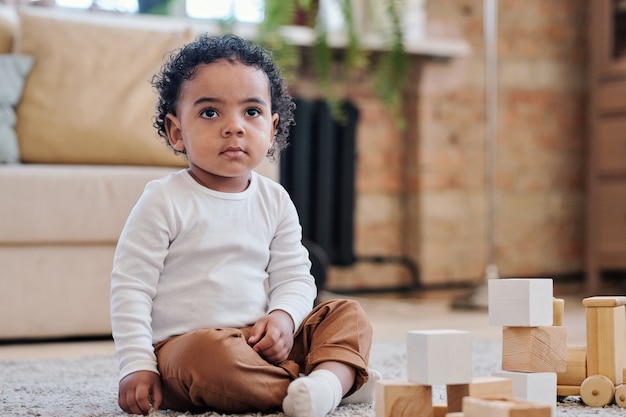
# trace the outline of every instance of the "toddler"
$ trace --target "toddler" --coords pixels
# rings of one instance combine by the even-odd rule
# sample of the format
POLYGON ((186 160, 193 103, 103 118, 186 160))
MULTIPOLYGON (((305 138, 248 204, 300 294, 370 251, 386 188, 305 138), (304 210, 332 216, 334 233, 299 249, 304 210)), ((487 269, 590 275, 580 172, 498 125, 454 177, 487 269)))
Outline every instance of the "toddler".
POLYGON ((374 377, 367 370, 372 335, 371 326, 358 303, 348 300, 330 300, 313 308, 316 289, 307 252, 301 242, 301 229, 295 207, 281 185, 252 171, 267 157, 275 160, 286 145, 289 128, 293 123, 294 105, 280 73, 270 55, 259 46, 232 35, 217 37, 202 35, 171 55, 153 81, 159 97, 154 125, 160 135, 175 152, 185 155, 189 167, 148 184, 129 216, 116 248, 111 285, 111 321, 120 370, 118 403, 125 412, 144 415, 159 408, 193 412, 213 410, 224 413, 262 412, 282 408, 286 415, 296 417, 322 417, 333 411, 345 396, 348 402, 372 401, 374 377))

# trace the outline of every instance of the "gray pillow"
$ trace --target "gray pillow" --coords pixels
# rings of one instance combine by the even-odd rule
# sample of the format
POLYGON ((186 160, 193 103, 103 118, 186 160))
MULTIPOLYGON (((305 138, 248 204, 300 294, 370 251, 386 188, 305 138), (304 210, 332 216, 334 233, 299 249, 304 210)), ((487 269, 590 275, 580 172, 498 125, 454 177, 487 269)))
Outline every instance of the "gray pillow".
POLYGON ((19 150, 17 138, 14 128, 16 121, 15 107, 19 102, 23 92, 24 81, 30 70, 34 61, 33 57, 25 55, 9 54, 0 54, 0 163, 19 163, 19 150))

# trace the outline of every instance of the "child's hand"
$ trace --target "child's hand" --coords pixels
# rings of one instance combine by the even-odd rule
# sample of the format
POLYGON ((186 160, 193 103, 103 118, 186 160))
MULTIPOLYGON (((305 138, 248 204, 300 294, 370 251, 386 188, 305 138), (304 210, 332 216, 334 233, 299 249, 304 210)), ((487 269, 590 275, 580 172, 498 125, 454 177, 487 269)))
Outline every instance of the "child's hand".
POLYGON ((126 413, 147 415, 151 409, 159 410, 162 400, 162 394, 161 383, 159 375, 150 371, 138 371, 128 375, 121 380, 119 384, 118 404, 126 413))
POLYGON ((288 357, 293 346, 293 338, 294 324, 290 315, 284 311, 280 310, 274 310, 271 313, 257 321, 251 330, 250 336, 248 339, 248 344, 267 361, 276 365, 285 361, 288 357))

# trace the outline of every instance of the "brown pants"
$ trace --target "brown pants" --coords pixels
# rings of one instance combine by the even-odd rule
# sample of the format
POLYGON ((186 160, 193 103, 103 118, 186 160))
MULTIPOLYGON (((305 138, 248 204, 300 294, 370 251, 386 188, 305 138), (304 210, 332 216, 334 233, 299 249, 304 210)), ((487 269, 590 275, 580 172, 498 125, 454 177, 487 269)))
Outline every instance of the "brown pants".
POLYGON ((349 300, 332 300, 319 305, 307 316, 295 335, 294 345, 287 361, 277 366, 267 362, 246 343, 251 328, 218 328, 202 329, 168 339, 154 346, 163 387, 163 408, 192 412, 215 410, 226 413, 239 413, 270 410, 280 408, 290 382, 301 374, 309 374, 318 364, 329 361, 337 361, 354 367, 357 372, 355 384, 347 395, 357 390, 368 378, 367 368, 372 338, 372 329, 364 312, 357 302, 349 300))

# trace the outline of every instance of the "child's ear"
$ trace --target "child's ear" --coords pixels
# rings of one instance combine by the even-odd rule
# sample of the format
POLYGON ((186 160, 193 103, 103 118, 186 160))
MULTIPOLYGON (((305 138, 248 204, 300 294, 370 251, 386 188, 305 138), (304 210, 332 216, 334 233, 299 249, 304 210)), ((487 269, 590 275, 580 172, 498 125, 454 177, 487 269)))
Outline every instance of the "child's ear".
POLYGON ((272 116, 272 121, 273 125, 271 137, 271 142, 273 143, 278 125, 280 116, 279 115, 278 113, 273 113, 272 116))
POLYGON ((180 121, 177 117, 170 113, 168 113, 165 120, 165 127, 169 142, 173 149, 180 152, 184 152, 185 149, 182 137, 182 131, 180 125, 180 121))

